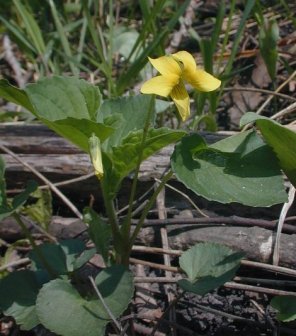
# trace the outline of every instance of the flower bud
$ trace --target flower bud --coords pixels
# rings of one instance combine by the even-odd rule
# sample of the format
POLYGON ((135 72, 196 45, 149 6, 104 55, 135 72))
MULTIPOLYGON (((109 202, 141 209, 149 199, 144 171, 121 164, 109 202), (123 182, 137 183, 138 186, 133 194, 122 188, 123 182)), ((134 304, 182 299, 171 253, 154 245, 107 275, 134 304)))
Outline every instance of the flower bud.
POLYGON ((104 176, 104 173, 102 161, 101 146, 100 139, 93 133, 91 137, 89 139, 89 151, 91 159, 93 165, 95 170, 95 174, 99 180, 104 176))

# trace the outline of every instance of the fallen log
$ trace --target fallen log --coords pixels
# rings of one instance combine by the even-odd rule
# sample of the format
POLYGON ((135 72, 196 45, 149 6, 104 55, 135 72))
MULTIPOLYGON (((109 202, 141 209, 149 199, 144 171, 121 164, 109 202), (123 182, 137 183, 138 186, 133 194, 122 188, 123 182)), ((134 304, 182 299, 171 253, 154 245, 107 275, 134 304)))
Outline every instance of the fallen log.
MULTIPOLYGON (((69 179, 78 176, 89 174, 93 169, 88 155, 84 153, 75 146, 59 136, 44 125, 34 124, 36 125, 18 124, 0 124, 0 144, 7 147, 21 158, 38 170, 41 173, 51 177, 55 181, 59 175, 64 179, 69 179)), ((143 163, 140 170, 139 177, 139 181, 150 181, 156 178, 160 178, 169 163, 170 157, 173 151, 174 146, 172 145, 161 150, 143 163)), ((21 164, 13 159, 9 154, 1 153, 6 163, 7 177, 13 189, 13 183, 19 181, 24 177, 28 178, 28 170, 25 170, 21 164)), ((225 138, 225 134, 202 132, 209 144, 225 138)))
MULTIPOLYGON (((185 250, 199 242, 212 242, 225 245, 236 251, 241 251, 245 253, 248 260, 256 261, 266 263, 271 263, 275 236, 273 231, 258 227, 228 226, 225 218, 225 225, 198 226, 190 224, 178 225, 169 225, 166 227, 168 233, 169 247, 176 250, 185 250)), ((67 239, 75 237, 80 234, 85 234, 86 226, 81 220, 74 218, 66 218, 54 216, 49 226, 49 233, 60 239, 67 239)), ((282 233, 281 236, 280 259, 279 265, 290 268, 296 269, 296 234, 291 235, 282 233)), ((17 224, 13 218, 8 218, 3 220, 0 226, 0 238, 5 239, 19 239, 23 237, 21 232, 17 224)), ((147 246, 156 246, 159 235, 159 231, 162 225, 152 227, 145 227, 141 230, 136 242, 137 244, 141 244, 147 246)), ((28 221, 27 224, 28 228, 34 232, 38 232, 28 221)), ((181 224, 183 218, 179 218, 181 224)))
MULTIPOLYGON (((1 124, 0 129, 0 143, 19 155, 24 160, 46 176, 53 182, 62 181, 75 177, 88 174, 93 170, 88 156, 64 139, 60 137, 43 125, 29 125, 1 124)), ((263 253, 259 245, 273 246, 273 229, 260 231, 264 233, 262 240, 255 241, 258 235, 259 230, 264 230, 257 228, 216 226, 206 227, 198 227, 187 225, 182 226, 182 230, 187 227, 189 231, 177 234, 180 226, 168 226, 171 248, 184 249, 198 241, 214 241, 223 243, 239 250, 244 236, 245 240, 242 248, 252 260, 268 261, 270 252, 263 253), (254 244, 257 248, 251 248, 254 244), (253 235, 253 240, 249 237, 253 235)), ((173 146, 168 146, 142 164, 139 176, 139 194, 148 189, 152 184, 155 178, 159 178, 168 165, 170 156, 173 150, 173 146)), ((80 183, 62 187, 72 200, 76 197, 83 198, 82 207, 88 205, 86 199, 90 194, 94 195, 97 204, 102 205, 102 201, 96 178, 92 177, 80 183)), ((209 202, 191 193, 176 181, 174 185, 186 193, 202 208, 207 208, 215 214, 222 210, 224 216, 236 214, 249 217, 250 208, 241 206, 237 204, 231 205, 223 205, 213 202, 209 202)), ((7 185, 10 189, 21 187, 27 179, 32 178, 37 179, 31 173, 25 170, 21 164, 17 162, 9 155, 2 154, 6 163, 6 175, 7 185)), ((85 227, 79 220, 69 219, 61 217, 54 217, 51 226, 51 233, 59 238, 68 238, 77 234, 85 227)), ((166 206, 180 211, 189 207, 188 202, 167 189, 166 196, 166 206)), ((5 220, 0 225, 0 235, 3 239, 14 240, 21 238, 19 230, 10 223, 7 227, 5 220)), ((280 207, 253 209, 253 218, 258 213, 259 218, 275 218, 279 212, 280 207)), ((294 251, 289 244, 292 236, 283 235, 284 245, 290 248, 281 252, 281 256, 283 265, 295 265, 288 255, 294 251)), ((142 243, 152 244, 155 240, 156 231, 151 228, 145 228, 142 236, 142 243)), ((126 205, 126 194, 130 187, 131 179, 126 179, 123 185, 122 192, 118 197, 119 206, 126 205)), ((225 137, 225 134, 202 133, 209 144, 225 137)))

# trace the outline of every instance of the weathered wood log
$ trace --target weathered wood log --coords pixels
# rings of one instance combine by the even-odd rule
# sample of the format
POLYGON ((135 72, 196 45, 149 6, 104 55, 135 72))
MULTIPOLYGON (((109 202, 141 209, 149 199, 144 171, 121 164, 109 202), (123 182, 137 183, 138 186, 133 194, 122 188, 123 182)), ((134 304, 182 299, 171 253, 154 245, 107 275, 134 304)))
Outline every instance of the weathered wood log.
MULTIPOLYGON (((93 169, 88 155, 82 152, 76 147, 43 125, 20 125, 2 124, 0 127, 0 144, 5 146, 11 150, 28 163, 30 164, 40 172, 46 175, 56 176, 61 175, 65 179, 90 173, 93 169)), ((160 177, 169 164, 169 160, 173 150, 173 144, 161 150, 143 163, 140 170, 139 181, 148 181, 160 177)), ((22 178, 22 174, 25 170, 23 166, 8 154, 3 154, 6 165, 8 178, 13 175, 17 179, 22 178)), ((210 144, 225 137, 225 134, 205 133, 202 133, 210 144)))
MULTIPOLYGON (((171 249, 184 250, 199 242, 211 242, 223 244, 237 251, 241 251, 246 254, 246 258, 250 260, 268 263, 271 262, 275 236, 274 232, 269 230, 257 227, 237 227, 221 225, 207 227, 190 225, 172 225, 167 226, 169 245, 171 249)), ((69 239, 84 231, 86 228, 85 224, 80 220, 75 218, 66 218, 54 216, 49 227, 49 232, 59 239, 69 239)), ((296 234, 281 234, 280 265, 283 266, 296 269, 296 234)), ((18 239, 22 237, 21 232, 17 224, 13 218, 6 218, 0 226, 0 238, 5 239, 9 238, 18 239)), ((154 227, 145 227, 141 230, 136 243, 148 246, 155 246, 157 239, 158 241, 160 227, 152 226, 154 227)), ((34 228, 27 222, 28 227, 34 232, 34 228)))
MULTIPOLYGON (((74 178, 86 175, 92 172, 93 168, 88 155, 82 152, 76 147, 49 129, 44 125, 37 124, 31 125, 23 124, 0 124, 0 144, 4 145, 17 154, 24 160, 46 176, 53 183, 65 181, 74 178)), ((173 147, 173 145, 163 149, 142 163, 139 176, 138 193, 142 195, 154 182, 154 178, 160 178, 163 172, 168 166, 173 147)), ((62 191, 74 201, 88 198, 92 194, 95 198, 97 204, 101 204, 102 200, 97 179, 95 177, 91 177, 86 180, 60 187, 62 191)), ((8 189, 12 190, 22 188, 28 179, 37 179, 34 175, 8 154, 2 154, 6 163, 6 173, 5 175, 8 189)), ((242 216, 248 216, 249 208, 243 207, 239 205, 222 205, 217 203, 209 202, 189 191, 180 183, 176 181, 170 181, 171 184, 187 194, 202 208, 211 208, 211 212, 219 209, 223 209, 223 215, 236 214, 242 216)), ((180 210, 188 207, 189 203, 181 197, 176 197, 176 193, 168 190, 166 194, 166 207, 174 207, 180 210)), ((131 185, 131 179, 128 178, 123 181, 123 185, 121 191, 118 196, 118 201, 119 207, 126 205, 126 195, 131 185)), ((223 133, 212 133, 202 132, 201 134, 209 144, 222 139, 229 135, 227 132, 223 133)), ((260 216, 266 215, 270 218, 278 215, 279 211, 279 206, 266 209, 258 208, 255 213, 260 212, 260 216)))

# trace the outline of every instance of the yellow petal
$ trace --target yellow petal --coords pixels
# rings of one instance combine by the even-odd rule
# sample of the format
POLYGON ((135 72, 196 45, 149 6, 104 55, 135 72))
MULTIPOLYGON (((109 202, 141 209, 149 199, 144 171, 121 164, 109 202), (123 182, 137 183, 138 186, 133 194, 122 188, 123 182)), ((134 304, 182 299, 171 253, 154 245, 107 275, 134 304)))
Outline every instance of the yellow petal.
POLYGON ((174 102, 177 108, 181 118, 183 122, 184 121, 189 117, 190 113, 190 99, 183 82, 181 82, 181 83, 175 86, 172 91, 170 95, 174 102))
POLYGON ((178 84, 179 78, 178 76, 171 74, 172 75, 162 76, 157 76, 145 82, 142 86, 140 92, 146 94, 154 94, 166 97, 170 94, 174 86, 178 84))
POLYGON ((151 63, 156 70, 162 75, 167 75, 174 74, 178 76, 182 75, 181 74, 181 69, 179 65, 174 59, 173 57, 169 56, 163 56, 155 59, 149 58, 150 63, 151 63))
POLYGON ((192 73, 187 74, 186 78, 183 78, 196 89, 203 92, 207 92, 215 90, 220 87, 221 83, 221 81, 210 74, 200 69, 196 69, 196 71, 192 73))
POLYGON ((195 72, 196 68, 196 63, 192 55, 186 51, 180 51, 171 55, 176 58, 182 63, 184 67, 184 72, 186 76, 187 73, 194 72, 195 72))

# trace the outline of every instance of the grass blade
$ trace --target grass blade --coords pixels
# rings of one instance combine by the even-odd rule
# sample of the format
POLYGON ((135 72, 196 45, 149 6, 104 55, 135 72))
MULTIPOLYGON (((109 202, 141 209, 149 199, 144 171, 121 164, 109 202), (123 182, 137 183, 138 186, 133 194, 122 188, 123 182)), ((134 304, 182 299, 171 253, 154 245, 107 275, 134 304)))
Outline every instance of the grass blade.
POLYGON ((69 42, 65 34, 63 26, 59 18, 59 16, 53 0, 49 0, 49 3, 53 17, 56 27, 61 43, 62 46, 66 56, 69 61, 69 65, 72 72, 75 76, 79 76, 79 70, 71 60, 73 57, 69 43, 69 42))
POLYGON ((161 44, 166 36, 174 27, 180 18, 184 13, 190 1, 191 0, 187 0, 183 2, 183 3, 169 21, 164 29, 155 38, 142 52, 140 55, 127 71, 122 74, 119 79, 117 83, 117 93, 118 95, 122 94, 128 85, 133 81, 140 71, 147 63, 147 58, 150 54, 154 52, 157 47, 161 44))

